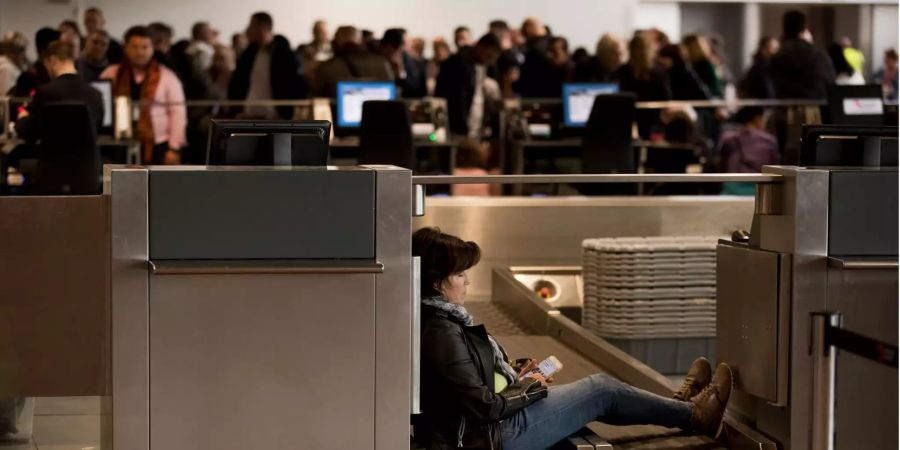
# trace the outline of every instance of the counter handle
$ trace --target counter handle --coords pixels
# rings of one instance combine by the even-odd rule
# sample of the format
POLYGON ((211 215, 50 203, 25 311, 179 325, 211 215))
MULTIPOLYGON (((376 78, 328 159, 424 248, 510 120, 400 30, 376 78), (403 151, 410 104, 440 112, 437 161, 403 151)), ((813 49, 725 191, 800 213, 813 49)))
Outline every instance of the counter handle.
POLYGON ((383 273, 384 267, 381 263, 369 260, 154 260, 149 262, 150 272, 155 275, 221 275, 296 274, 378 274, 383 273))
POLYGON ((412 293, 411 298, 412 302, 411 307, 411 365, 411 414, 417 414, 421 413, 420 402, 420 362, 421 344, 420 339, 421 333, 421 288, 420 290, 421 278, 420 257, 417 256, 412 258, 412 293))

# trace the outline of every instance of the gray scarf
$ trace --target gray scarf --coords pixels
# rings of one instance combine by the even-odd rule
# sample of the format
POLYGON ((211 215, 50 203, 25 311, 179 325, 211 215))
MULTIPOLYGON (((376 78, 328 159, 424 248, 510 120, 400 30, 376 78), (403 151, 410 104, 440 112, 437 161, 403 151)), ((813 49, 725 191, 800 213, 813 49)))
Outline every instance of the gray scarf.
MULTIPOLYGON (((463 306, 451 303, 440 296, 422 298, 422 304, 439 309, 449 314, 469 327, 474 326, 474 321, 471 315, 463 306)), ((510 385, 517 380, 517 374, 508 362, 507 362, 499 345, 489 333, 488 338, 492 348, 495 365, 510 385)))

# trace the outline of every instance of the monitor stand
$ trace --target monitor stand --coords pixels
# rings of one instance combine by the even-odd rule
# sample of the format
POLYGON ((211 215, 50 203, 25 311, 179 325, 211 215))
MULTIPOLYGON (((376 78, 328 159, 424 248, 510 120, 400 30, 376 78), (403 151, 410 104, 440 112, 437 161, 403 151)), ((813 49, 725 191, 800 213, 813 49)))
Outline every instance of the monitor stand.
POLYGON ((273 165, 278 166, 292 166, 292 133, 274 133, 270 135, 272 145, 273 159, 273 165))

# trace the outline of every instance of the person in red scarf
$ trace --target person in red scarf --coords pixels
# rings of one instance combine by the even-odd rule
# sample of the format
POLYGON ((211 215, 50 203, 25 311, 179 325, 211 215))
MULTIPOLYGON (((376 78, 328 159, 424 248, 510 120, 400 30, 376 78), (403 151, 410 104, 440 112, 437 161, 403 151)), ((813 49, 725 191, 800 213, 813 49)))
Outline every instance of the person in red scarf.
POLYGON ((125 57, 121 63, 110 66, 101 74, 101 78, 112 80, 114 96, 128 96, 132 102, 133 134, 142 143, 142 159, 144 164, 178 164, 180 160, 180 149, 185 143, 186 109, 184 103, 184 92, 178 77, 154 58, 153 47, 149 28, 142 26, 134 26, 125 33, 125 57))

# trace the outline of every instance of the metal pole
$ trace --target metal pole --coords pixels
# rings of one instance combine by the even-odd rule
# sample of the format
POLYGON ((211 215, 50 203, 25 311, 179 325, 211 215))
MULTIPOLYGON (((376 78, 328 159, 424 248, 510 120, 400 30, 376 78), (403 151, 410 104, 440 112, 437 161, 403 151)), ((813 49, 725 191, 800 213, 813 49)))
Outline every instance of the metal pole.
POLYGON ((829 326, 836 328, 839 324, 839 315, 832 313, 812 313, 812 333, 810 350, 812 354, 813 370, 813 384, 811 448, 821 450, 834 450, 834 401, 835 379, 835 348, 827 342, 827 330, 829 326))

